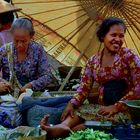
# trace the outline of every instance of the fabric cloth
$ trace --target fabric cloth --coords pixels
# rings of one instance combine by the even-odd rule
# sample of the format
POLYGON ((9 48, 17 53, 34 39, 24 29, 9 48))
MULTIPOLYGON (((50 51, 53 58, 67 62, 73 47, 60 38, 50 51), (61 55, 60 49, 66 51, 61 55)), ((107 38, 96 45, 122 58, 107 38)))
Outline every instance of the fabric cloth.
MULTIPOLYGON (((33 87, 33 90, 42 90, 46 88, 48 84, 52 81, 52 76, 49 63, 48 62, 46 54, 42 46, 39 44, 33 41, 31 41, 28 47, 26 59, 24 61, 20 62, 17 60, 16 48, 15 48, 13 43, 11 43, 11 44, 13 55, 14 70, 16 74, 17 78, 22 86, 29 82, 31 82, 33 87)), ((10 72, 9 74, 8 62, 6 52, 6 47, 4 46, 3 45, 0 49, 0 69, 2 69, 4 79, 9 80, 10 72)))
MULTIPOLYGON (((42 46, 35 42, 30 42, 27 52, 27 56, 25 60, 21 62, 18 62, 16 52, 16 50, 13 44, 14 43, 10 43, 10 46, 13 53, 12 56, 13 60, 13 64, 8 62, 8 57, 7 52, 6 45, 2 46, 0 49, 0 69, 2 69, 3 75, 3 79, 7 80, 8 81, 12 79, 10 79, 11 74, 10 72, 9 65, 13 67, 12 70, 14 67, 14 71, 18 80, 22 86, 29 82, 31 82, 33 86, 33 90, 41 90, 45 89, 49 82, 50 84, 52 77, 47 59, 46 54, 42 46)), ((3 105, 8 103, 6 102, 2 100, 0 106, 0 115, 2 119, 1 120, 1 125, 3 125, 9 127, 15 127, 19 125, 20 125, 22 120, 21 115, 18 110, 18 108, 14 102, 15 106, 12 106, 11 102, 10 101, 8 102, 9 107, 5 106, 4 108, 3 105)))
POLYGON ((40 120, 45 116, 43 115, 50 114, 49 123, 53 124, 57 124, 60 123, 60 117, 62 112, 72 97, 73 96, 64 96, 62 97, 44 98, 38 98, 28 97, 24 97, 21 104, 18 105, 18 107, 20 111, 24 117, 24 118, 23 122, 28 125, 31 126, 35 126, 39 125, 40 120))
POLYGON ((64 104, 69 102, 72 97, 72 96, 56 97, 46 99, 48 98, 39 98, 27 97, 27 96, 23 98, 22 103, 18 105, 20 111, 23 111, 28 109, 34 106, 34 105, 38 105, 46 107, 59 108, 66 105, 64 104))
MULTIPOLYGON (((22 117, 15 102, 13 101, 5 101, 1 99, 1 95, 0 97, 0 125, 2 125, 8 128, 14 128, 20 125, 21 125, 22 121, 22 117)), ((0 46, 1 48, 4 44, 9 43, 13 41, 12 35, 10 31, 11 30, 5 30, 1 32, 0 33, 0 46)), ((2 75, 2 71, 0 71, 1 73, 1 77, 2 75)), ((2 57, 1 55, 0 57, 2 57)), ((1 70, 1 66, 0 68, 1 70)))
POLYGON ((37 127, 40 123, 41 119, 47 114, 51 115, 50 116, 48 122, 50 124, 59 124, 60 122, 60 118, 63 111, 67 104, 68 103, 64 103, 61 107, 57 108, 59 107, 46 107, 44 106, 36 105, 31 108, 27 110, 27 125, 34 127, 37 127))
POLYGON ((0 125, 1 125, 8 128, 14 128, 20 125, 21 125, 22 121, 22 117, 15 102, 9 101, 0 101, 0 125))
POLYGON ((125 80, 123 79, 119 80, 111 80, 107 82, 103 85, 104 87, 104 93, 103 100, 105 104, 106 105, 110 105, 114 104, 121 99, 124 95, 125 91, 127 88, 127 84, 125 80))
POLYGON ((120 112, 111 117, 99 115, 98 112, 102 105, 97 104, 93 105, 95 104, 89 104, 85 105, 80 106, 80 107, 77 111, 76 109, 76 114, 82 118, 86 120, 90 120, 103 121, 110 121, 115 124, 115 123, 124 124, 130 122, 131 122, 131 117, 129 113, 130 112, 124 111, 126 112, 120 112))
MULTIPOLYGON (((129 100, 136 99, 140 98, 140 58, 131 50, 127 48, 121 48, 117 54, 115 54, 114 60, 112 66, 104 67, 102 67, 101 63, 101 59, 103 54, 103 50, 100 54, 95 55, 89 59, 85 68, 84 74, 82 76, 81 80, 81 84, 78 89, 76 94, 71 101, 74 104, 80 106, 83 102, 88 96, 92 88, 94 81, 99 84, 99 94, 98 103, 104 105, 105 105, 103 95, 104 97, 104 84, 109 81, 111 80, 118 79, 123 79, 126 81, 127 85, 127 89, 124 94, 124 96, 119 100, 124 100, 128 99, 129 100)), ((124 108, 123 104, 118 101, 115 104, 120 111, 122 111, 125 109, 124 108)))

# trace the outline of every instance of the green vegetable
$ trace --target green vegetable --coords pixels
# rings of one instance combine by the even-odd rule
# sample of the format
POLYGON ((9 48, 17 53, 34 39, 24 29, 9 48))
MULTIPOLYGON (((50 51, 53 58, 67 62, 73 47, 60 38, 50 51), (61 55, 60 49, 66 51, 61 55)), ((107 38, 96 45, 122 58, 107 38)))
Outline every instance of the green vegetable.
POLYGON ((3 131, 8 130, 6 128, 1 125, 0 126, 0 131, 3 131))
POLYGON ((15 132, 9 135, 7 135, 6 139, 8 140, 12 140, 20 138, 24 136, 24 134, 17 132, 15 132))
POLYGON ((88 127, 88 129, 75 132, 73 131, 71 131, 70 136, 64 139, 59 138, 58 140, 60 140, 118 140, 114 138, 114 139, 113 138, 111 134, 106 134, 105 132, 96 130, 97 131, 93 131, 93 129, 89 129, 88 127))
POLYGON ((37 137, 41 135, 41 129, 37 127, 35 128, 31 128, 33 129, 26 128, 28 129, 21 131, 23 130, 17 130, 10 132, 12 133, 7 134, 6 139, 7 140, 17 140, 24 137, 25 138, 30 136, 33 137, 31 136, 36 137, 37 137))
POLYGON ((0 133, 0 140, 6 140, 6 134, 1 132, 0 133))

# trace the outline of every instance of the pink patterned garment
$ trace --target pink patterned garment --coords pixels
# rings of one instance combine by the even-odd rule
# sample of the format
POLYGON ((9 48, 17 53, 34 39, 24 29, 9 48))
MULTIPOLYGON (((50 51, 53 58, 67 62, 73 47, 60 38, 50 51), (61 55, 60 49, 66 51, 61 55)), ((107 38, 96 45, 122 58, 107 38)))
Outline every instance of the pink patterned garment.
MULTIPOLYGON (((80 87, 78 88, 77 93, 71 100, 72 103, 79 106, 80 105, 82 104, 89 94, 92 88, 93 82, 96 81, 99 85, 99 96, 98 103, 103 105, 104 104, 103 99, 103 94, 104 89, 103 84, 108 81, 116 79, 125 79, 126 83, 127 81, 128 88, 126 93, 121 100, 129 99, 128 100, 136 99, 140 98, 140 58, 131 50, 127 48, 121 48, 119 52, 115 55, 113 64, 111 65, 113 66, 106 67, 102 67, 101 64, 102 53, 95 55, 88 60, 84 73, 82 76, 81 81, 80 87)), ((124 106, 119 102, 118 102, 114 104, 117 106, 120 111, 123 110, 124 110, 124 106)))

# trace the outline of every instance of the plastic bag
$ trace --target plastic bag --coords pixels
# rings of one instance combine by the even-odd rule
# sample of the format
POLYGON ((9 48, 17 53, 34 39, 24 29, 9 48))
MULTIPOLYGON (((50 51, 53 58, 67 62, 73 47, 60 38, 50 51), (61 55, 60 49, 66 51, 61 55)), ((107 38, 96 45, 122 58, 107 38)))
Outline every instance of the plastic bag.
POLYGON ((0 136, 0 140, 11 140, 9 139, 16 140, 46 140, 46 131, 42 130, 38 127, 32 127, 24 126, 20 126, 14 129, 8 130, 6 130, 0 131, 0 133, 2 136, 1 138, 0 136), (1 139, 2 138, 4 139, 1 139))

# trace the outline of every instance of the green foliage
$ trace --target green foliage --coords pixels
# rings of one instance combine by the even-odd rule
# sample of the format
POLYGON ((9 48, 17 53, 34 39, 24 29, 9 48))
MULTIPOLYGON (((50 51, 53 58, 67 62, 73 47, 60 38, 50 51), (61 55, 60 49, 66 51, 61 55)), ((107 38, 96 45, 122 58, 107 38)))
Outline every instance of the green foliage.
POLYGON ((61 138, 57 140, 118 140, 114 138, 113 138, 111 134, 106 134, 105 132, 97 130, 95 132, 93 129, 89 129, 88 127, 88 129, 75 132, 73 131, 71 131, 70 136, 64 139, 61 139, 61 138))

